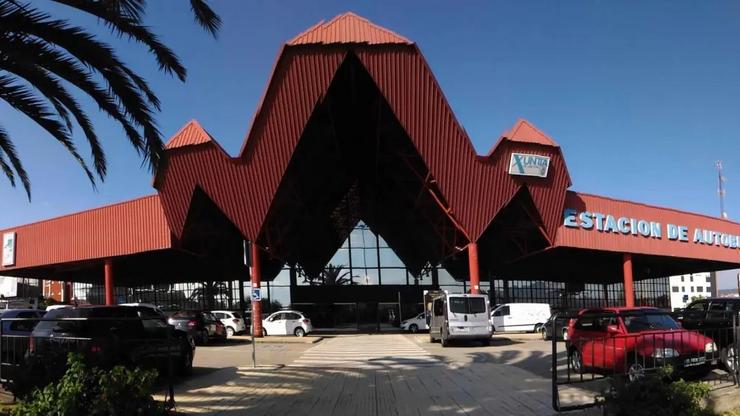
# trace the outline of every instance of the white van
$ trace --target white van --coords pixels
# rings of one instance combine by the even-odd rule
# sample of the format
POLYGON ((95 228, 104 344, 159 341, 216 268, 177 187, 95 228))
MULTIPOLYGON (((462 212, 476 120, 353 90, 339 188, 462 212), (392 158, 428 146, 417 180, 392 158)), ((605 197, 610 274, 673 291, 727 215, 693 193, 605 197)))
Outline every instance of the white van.
POLYGON ((536 331, 547 322, 551 314, 550 305, 543 303, 509 303, 498 305, 491 313, 490 321, 494 332, 532 332, 536 331))
POLYGON ((425 311, 429 325, 430 343, 440 339, 443 347, 448 347, 449 340, 458 339, 479 340, 487 344, 490 340, 492 333, 492 329, 488 318, 490 309, 487 295, 473 294, 450 294, 445 291, 431 291, 425 293, 425 311))

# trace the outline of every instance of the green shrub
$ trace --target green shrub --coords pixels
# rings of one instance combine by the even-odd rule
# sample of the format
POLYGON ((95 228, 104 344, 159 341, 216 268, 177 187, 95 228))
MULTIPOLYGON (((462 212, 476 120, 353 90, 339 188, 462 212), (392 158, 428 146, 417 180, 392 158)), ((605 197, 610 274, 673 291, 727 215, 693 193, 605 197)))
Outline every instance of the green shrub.
POLYGON ((150 416, 166 414, 162 405, 154 401, 151 392, 158 373, 154 370, 128 369, 119 365, 108 371, 96 368, 88 369, 80 354, 69 353, 67 363, 67 369, 63 377, 57 382, 35 391, 13 409, 13 416, 70 416, 135 415, 150 416))
POLYGON ((711 416, 714 414, 709 410, 704 408, 702 401, 708 397, 710 389, 706 383, 700 382, 687 382, 682 379, 671 382, 671 370, 650 376, 639 381, 630 383, 614 383, 611 391, 604 395, 604 402, 607 414, 617 416, 711 416))

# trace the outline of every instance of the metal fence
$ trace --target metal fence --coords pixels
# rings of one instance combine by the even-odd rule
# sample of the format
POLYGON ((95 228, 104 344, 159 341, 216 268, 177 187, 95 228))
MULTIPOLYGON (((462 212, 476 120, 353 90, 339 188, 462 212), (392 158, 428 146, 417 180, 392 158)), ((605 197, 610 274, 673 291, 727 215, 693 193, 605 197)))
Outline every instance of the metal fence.
POLYGON ((67 358, 69 353, 79 353, 88 367, 109 368, 119 365, 131 368, 157 369, 159 377, 158 387, 166 389, 165 408, 174 409, 174 380, 176 375, 186 373, 191 369, 194 350, 192 339, 183 333, 179 334, 160 317, 128 317, 8 318, 0 317, 0 384, 15 396, 22 396, 60 379, 67 370, 67 358))
MULTIPOLYGON (((597 406, 600 395, 617 385, 636 381, 645 377, 659 375, 677 378, 703 379, 715 388, 738 386, 738 361, 737 354, 740 338, 738 334, 740 319, 734 315, 732 326, 717 328, 702 328, 697 330, 653 331, 629 331, 623 334, 614 322, 615 316, 611 314, 592 316, 587 328, 580 327, 580 336, 570 340, 567 329, 563 331, 565 336, 552 336, 552 405, 555 411, 571 411, 597 406), (662 371, 670 367, 672 371, 662 371)), ((576 318, 577 314, 562 314, 552 322, 561 321, 563 328, 568 328, 569 321, 576 318)))

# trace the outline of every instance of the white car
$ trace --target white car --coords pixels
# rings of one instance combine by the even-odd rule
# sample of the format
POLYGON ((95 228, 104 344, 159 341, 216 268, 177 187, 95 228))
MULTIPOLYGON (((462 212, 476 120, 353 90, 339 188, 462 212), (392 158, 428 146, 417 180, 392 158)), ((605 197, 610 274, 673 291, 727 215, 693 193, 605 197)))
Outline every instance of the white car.
POLYGON ((231 337, 239 333, 246 332, 247 328, 246 322, 239 312, 234 312, 223 310, 215 310, 211 311, 220 321, 226 328, 227 336, 231 337))
POLYGON ((310 321, 302 312, 291 310, 283 310, 272 314, 263 320, 263 335, 293 335, 301 337, 312 332, 313 328, 310 321))
POLYGON ((402 330, 407 331, 414 333, 418 332, 420 330, 428 330, 429 328, 426 321, 425 313, 423 312, 418 315, 412 318, 405 320, 401 322, 400 326, 402 330))

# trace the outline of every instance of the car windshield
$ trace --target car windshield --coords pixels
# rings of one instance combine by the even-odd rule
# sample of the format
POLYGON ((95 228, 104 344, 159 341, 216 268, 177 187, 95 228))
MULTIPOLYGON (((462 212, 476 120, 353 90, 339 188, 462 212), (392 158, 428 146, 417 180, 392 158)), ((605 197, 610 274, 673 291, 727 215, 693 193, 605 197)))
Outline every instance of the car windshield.
POLYGON ((454 313, 470 314, 485 313, 486 308, 484 299, 480 297, 450 297, 449 299, 450 311, 454 313))
POLYGON ((654 330, 667 330, 680 329, 680 325, 669 315, 667 313, 657 312, 639 312, 635 313, 622 314, 625 326, 630 333, 654 330))

